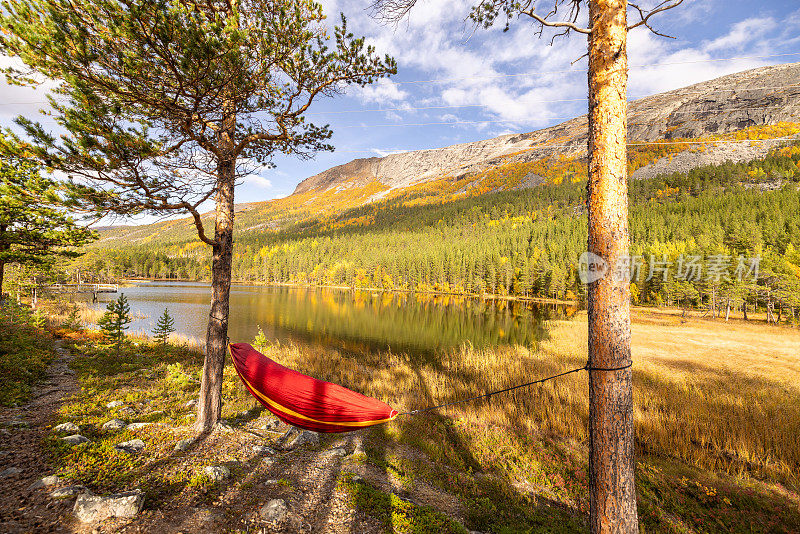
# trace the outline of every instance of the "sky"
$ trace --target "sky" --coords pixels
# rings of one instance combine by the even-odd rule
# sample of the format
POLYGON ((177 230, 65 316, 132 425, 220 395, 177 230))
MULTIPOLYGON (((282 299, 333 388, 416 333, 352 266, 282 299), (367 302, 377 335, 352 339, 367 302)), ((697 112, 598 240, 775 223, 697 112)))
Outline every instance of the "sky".
MULTIPOLYGON (((543 128, 587 112, 586 58, 586 38, 580 33, 557 39, 551 47, 548 32, 538 39, 535 25, 523 19, 513 21, 508 32, 502 32, 502 23, 491 29, 474 28, 466 18, 473 2, 458 0, 419 0, 408 17, 397 25, 384 25, 370 16, 363 0, 322 0, 324 10, 332 24, 339 20, 339 12, 346 14, 349 30, 397 60, 398 74, 365 88, 351 87, 343 94, 316 102, 307 116, 317 124, 331 125, 335 152, 318 154, 313 160, 300 161, 287 157, 276 157, 274 166, 247 177, 237 189, 237 202, 255 202, 289 195, 301 180, 331 167, 357 158, 381 156, 394 152, 439 147, 543 128)), ((660 37, 641 27, 629 33, 629 98, 633 99, 760 66, 800 61, 800 4, 795 0, 686 0, 680 7, 650 19, 656 29, 676 39, 660 37)), ((0 80, 0 125, 8 126, 15 115, 37 117, 48 83, 37 90, 10 86, 0 80)), ((10 59, 0 57, 0 66, 10 59)))

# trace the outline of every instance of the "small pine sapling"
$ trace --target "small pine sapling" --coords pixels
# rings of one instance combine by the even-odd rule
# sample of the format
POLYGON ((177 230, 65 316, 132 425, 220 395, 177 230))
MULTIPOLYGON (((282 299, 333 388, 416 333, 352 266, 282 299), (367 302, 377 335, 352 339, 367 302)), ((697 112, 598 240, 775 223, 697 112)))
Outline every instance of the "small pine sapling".
POLYGON ((155 340, 163 347, 166 346, 170 334, 175 332, 174 319, 169 313, 167 308, 165 308, 163 313, 159 318, 153 331, 155 340))
POLYGON ((130 307, 126 298, 123 292, 119 298, 110 302, 107 306, 107 310, 98 322, 104 337, 115 349, 116 354, 118 357, 125 340, 125 332, 132 321, 130 314, 130 307))

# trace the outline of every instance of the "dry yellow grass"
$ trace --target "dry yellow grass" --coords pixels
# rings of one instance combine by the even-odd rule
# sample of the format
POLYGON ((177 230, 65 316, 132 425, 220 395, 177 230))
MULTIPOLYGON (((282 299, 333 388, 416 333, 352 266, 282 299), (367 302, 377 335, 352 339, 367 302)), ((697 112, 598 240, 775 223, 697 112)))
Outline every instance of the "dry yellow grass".
MULTIPOLYGON (((680 317, 679 311, 635 310, 633 329, 634 372, 637 443, 640 451, 678 458, 691 465, 738 474, 748 473, 797 488, 800 460, 800 332, 796 329, 752 323, 680 317)), ((384 400, 402 411, 485 393, 583 365, 586 360, 586 314, 569 321, 553 321, 550 326, 550 338, 535 349, 520 347, 478 350, 466 346, 432 360, 388 353, 349 353, 298 346, 271 346, 264 350, 272 358, 321 378, 337 382, 384 400)), ((587 375, 583 371, 540 385, 445 409, 448 415, 471 422, 572 439, 585 443, 588 412, 587 375)))

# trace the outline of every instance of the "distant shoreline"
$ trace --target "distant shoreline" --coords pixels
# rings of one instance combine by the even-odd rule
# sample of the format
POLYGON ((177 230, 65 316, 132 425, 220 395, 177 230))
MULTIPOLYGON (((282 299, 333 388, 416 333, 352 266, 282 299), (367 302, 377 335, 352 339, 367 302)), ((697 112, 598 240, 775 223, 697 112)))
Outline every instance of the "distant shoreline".
MULTIPOLYGON (((351 286, 305 284, 293 283, 283 283, 235 280, 231 285, 248 285, 270 287, 282 287, 332 289, 346 291, 382 292, 393 293, 414 293, 444 296, 466 297, 467 298, 529 302, 545 304, 570 305, 577 305, 580 301, 574 300, 534 297, 512 296, 487 293, 482 294, 423 290, 374 288, 374 287, 355 288, 351 286)), ((134 282, 193 282, 210 284, 210 280, 196 279, 164 278, 124 278, 119 283, 124 284, 134 282)))

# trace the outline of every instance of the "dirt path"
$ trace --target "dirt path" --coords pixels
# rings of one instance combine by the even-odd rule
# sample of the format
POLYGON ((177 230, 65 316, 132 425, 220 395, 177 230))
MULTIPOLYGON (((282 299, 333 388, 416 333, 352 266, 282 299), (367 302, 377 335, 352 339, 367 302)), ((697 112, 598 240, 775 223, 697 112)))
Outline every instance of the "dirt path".
POLYGON ((0 480, 0 533, 27 533, 66 532, 72 501, 53 501, 48 496, 48 489, 30 489, 31 484, 40 478, 52 474, 42 446, 43 440, 52 427, 63 398, 77 389, 77 381, 73 371, 67 367, 72 358, 69 351, 56 340, 55 348, 57 355, 49 367, 47 378, 34 388, 32 400, 25 405, 11 408, 0 408, 0 473, 6 473, 0 480), (19 472, 7 473, 8 469, 19 472))

